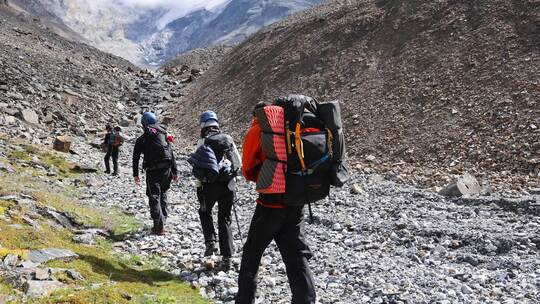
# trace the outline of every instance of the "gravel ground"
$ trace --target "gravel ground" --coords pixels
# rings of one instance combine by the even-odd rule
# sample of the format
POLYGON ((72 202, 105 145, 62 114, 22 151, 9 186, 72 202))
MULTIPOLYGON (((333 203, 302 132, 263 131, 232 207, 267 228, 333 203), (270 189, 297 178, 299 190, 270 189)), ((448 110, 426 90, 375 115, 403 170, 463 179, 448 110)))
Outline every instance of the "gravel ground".
MULTIPOLYGON (((333 191, 330 198, 313 206, 314 221, 306 223, 307 239, 314 254, 311 264, 315 276, 317 296, 320 303, 529 303, 540 302, 540 262, 538 249, 540 245, 540 196, 502 197, 497 196, 448 199, 426 190, 398 185, 379 176, 354 173, 350 185, 333 191), (353 195, 352 184, 360 191, 353 195)), ((159 254, 164 262, 164 267, 200 288, 200 292, 218 303, 232 302, 237 289, 237 280, 242 241, 235 222, 233 230, 236 250, 232 271, 224 272, 219 270, 219 256, 206 259, 202 256, 204 245, 198 217, 194 182, 184 155, 179 155, 180 181, 173 186, 170 192, 171 212, 168 223, 168 235, 159 237, 150 235, 146 229, 115 245, 116 251, 144 255, 159 254)), ((116 178, 102 174, 86 176, 94 184, 83 191, 83 199, 89 203, 117 206, 141 219, 147 227, 151 225, 144 188, 135 187, 131 180, 131 155, 132 141, 127 141, 121 154, 121 175, 116 178)), ((290 303, 290 294, 283 262, 273 242, 265 253, 261 264, 257 303, 290 303)), ((240 180, 237 208, 242 234, 245 238, 254 209, 255 192, 252 185, 240 180)), ((86 144, 76 144, 75 149, 80 155, 71 156, 76 162, 101 167, 102 153, 86 144)), ((134 137, 136 130, 130 129, 127 134, 134 137)))

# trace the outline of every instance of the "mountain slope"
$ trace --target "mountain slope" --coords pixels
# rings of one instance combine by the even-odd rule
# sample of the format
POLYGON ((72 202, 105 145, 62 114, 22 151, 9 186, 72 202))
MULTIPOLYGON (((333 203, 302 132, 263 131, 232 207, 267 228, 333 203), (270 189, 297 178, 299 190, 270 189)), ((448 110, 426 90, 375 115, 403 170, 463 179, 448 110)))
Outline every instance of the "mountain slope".
POLYGON ((210 10, 202 9, 169 23, 159 34, 148 40, 145 44, 160 45, 157 49, 147 47, 147 61, 163 62, 163 60, 171 58, 178 54, 192 49, 213 46, 217 44, 235 44, 243 41, 260 29, 289 15, 319 3, 323 0, 296 0, 292 1, 278 0, 231 0, 224 5, 210 10))
POLYGON ((323 0, 231 0, 212 7, 203 7, 169 22, 170 15, 177 13, 174 5, 168 6, 164 4, 146 7, 117 0, 108 1, 56 0, 12 0, 32 13, 41 16, 45 21, 65 25, 84 38, 92 45, 102 50, 122 57, 142 66, 155 66, 160 65, 180 53, 194 49, 208 47, 218 44, 234 44, 242 41, 262 27, 279 20, 286 16, 321 2, 323 0))
POLYGON ((11 128, 10 125, 24 126, 19 122, 12 119, 13 115, 32 123, 32 127, 21 128, 29 132, 24 136, 31 137, 33 127, 81 134, 87 130, 101 128, 104 123, 119 120, 122 114, 117 110, 117 103, 122 100, 128 88, 133 87, 138 78, 132 73, 136 68, 126 60, 102 52, 85 44, 67 40, 54 33, 32 16, 26 17, 18 15, 18 10, 0 6, 0 96, 0 124, 13 132, 20 128, 11 128), (28 115, 25 119, 23 112, 28 115))
POLYGON ((73 134, 84 136, 100 131, 107 124, 133 125, 141 109, 155 110, 160 116, 167 116, 168 103, 174 103, 185 87, 191 85, 178 76, 166 75, 138 69, 127 60, 103 52, 86 44, 68 40, 55 33, 39 18, 26 14, 20 14, 19 8, 0 4, 0 130, 17 137, 22 136, 38 143, 54 138, 51 134, 73 134))
POLYGON ((184 102, 178 105, 177 126, 190 131, 193 125, 189 123, 201 110, 215 109, 221 116, 226 127, 237 135, 241 134, 249 127, 250 109, 257 101, 292 92, 302 92, 323 100, 338 99, 342 101, 350 154, 353 161, 371 154, 389 164, 404 162, 425 167, 453 167, 456 171, 483 169, 539 174, 540 96, 540 4, 536 1, 488 0, 474 1, 381 1, 367 0, 343 4, 338 1, 308 10, 264 29, 233 50, 221 64, 208 71, 184 102))
POLYGON ((151 34, 158 30, 155 23, 166 11, 160 8, 144 9, 128 5, 116 0, 103 2, 99 1, 35 0, 15 0, 26 4, 26 6, 39 6, 40 8, 37 14, 46 15, 51 15, 82 36, 93 46, 103 51, 120 56, 136 64, 140 64, 140 56, 138 40, 151 34))
MULTIPOLYGON (((31 0, 10 0, 9 3, 10 6, 25 13, 32 15, 40 19, 41 23, 57 34, 69 40, 81 42, 88 42, 85 38, 67 26, 60 18, 48 11, 46 6, 39 2, 31 0)), ((7 0, 6 1, 6 5, 8 4, 7 0)))

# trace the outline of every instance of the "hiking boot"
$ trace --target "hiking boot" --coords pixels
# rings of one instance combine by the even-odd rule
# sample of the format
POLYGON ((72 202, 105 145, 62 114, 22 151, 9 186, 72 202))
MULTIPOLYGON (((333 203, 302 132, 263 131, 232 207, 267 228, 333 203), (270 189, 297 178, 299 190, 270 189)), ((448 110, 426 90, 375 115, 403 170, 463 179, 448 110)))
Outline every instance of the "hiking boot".
POLYGON ((223 257, 220 267, 221 270, 224 271, 229 271, 231 268, 231 258, 229 257, 223 257))
POLYGON ((107 170, 103 172, 106 174, 110 174, 111 173, 110 170, 107 170))
POLYGON ((153 226, 152 230, 151 230, 153 234, 158 235, 164 235, 164 227, 163 223, 158 220, 153 220, 153 226))
POLYGON ((161 229, 155 227, 151 228, 151 230, 152 234, 160 236, 165 235, 165 229, 161 228, 161 229))
POLYGON ((118 172, 113 172, 112 175, 114 176, 118 176, 118 172))
POLYGON ((204 253, 204 256, 210 256, 214 254, 217 250, 217 249, 214 242, 210 242, 206 243, 206 249, 204 253))

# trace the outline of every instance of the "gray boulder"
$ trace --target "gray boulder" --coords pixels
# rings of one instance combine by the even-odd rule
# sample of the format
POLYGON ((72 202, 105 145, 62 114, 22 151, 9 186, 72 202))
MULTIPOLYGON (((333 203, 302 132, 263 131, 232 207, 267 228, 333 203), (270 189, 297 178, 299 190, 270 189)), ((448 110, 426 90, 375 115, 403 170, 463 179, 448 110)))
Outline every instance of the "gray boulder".
POLYGON ((481 193, 482 189, 480 184, 475 177, 469 174, 464 174, 442 189, 438 194, 449 197, 460 197, 464 195, 477 195, 481 193))
POLYGON ((50 279, 51 275, 50 270, 49 268, 42 269, 44 268, 36 268, 34 275, 35 280, 41 281, 45 281, 50 279))
POLYGON ((65 285, 57 281, 48 281, 30 280, 25 283, 23 287, 24 291, 28 297, 42 297, 47 296, 65 285))
POLYGON ((13 268, 17 266, 19 259, 19 257, 15 254, 7 254, 3 261, 4 268, 13 268))
POLYGON ((85 279, 83 275, 82 275, 78 272, 72 269, 68 269, 67 271, 66 269, 66 273, 71 279, 79 281, 84 281, 85 279))
POLYGON ((0 171, 4 171, 10 173, 14 173, 15 171, 13 167, 8 163, 3 163, 5 162, 0 161, 0 171))
POLYGON ((34 110, 30 109, 23 109, 20 113, 20 117, 25 121, 28 123, 35 124, 35 125, 39 124, 39 117, 37 113, 34 110))
POLYGON ((50 248, 46 249, 30 251, 28 258, 28 260, 34 263, 39 264, 47 262, 53 260, 69 260, 77 258, 79 256, 71 250, 64 249, 50 248))
POLYGON ((59 136, 57 137, 56 137, 54 142, 53 147, 54 150, 66 153, 69 153, 70 148, 72 143, 72 139, 66 136, 59 136))

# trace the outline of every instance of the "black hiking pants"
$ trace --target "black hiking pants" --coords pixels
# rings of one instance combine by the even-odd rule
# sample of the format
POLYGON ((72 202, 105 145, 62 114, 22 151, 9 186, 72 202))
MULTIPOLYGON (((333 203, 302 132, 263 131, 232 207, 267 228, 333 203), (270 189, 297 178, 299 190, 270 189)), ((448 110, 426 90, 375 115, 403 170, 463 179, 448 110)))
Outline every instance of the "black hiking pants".
POLYGON ((154 229, 157 231, 162 231, 164 227, 168 214, 168 207, 167 192, 170 187, 172 177, 170 168, 159 168, 161 169, 146 170, 146 183, 147 187, 146 192, 149 199, 150 213, 154 223, 154 229))
POLYGON ((250 227, 245 245, 244 245, 238 284, 239 289, 236 299, 236 304, 247 304, 254 303, 258 270, 263 253, 273 239, 276 243, 286 267, 286 271, 292 293, 291 303, 295 304, 304 303, 315 303, 316 299, 313 277, 307 261, 313 256, 304 238, 303 225, 303 207, 268 208, 258 204, 256 208, 250 227))
POLYGON ((212 210, 217 201, 218 207, 218 222, 219 242, 220 254, 224 257, 231 257, 233 250, 233 244, 231 226, 231 212, 234 199, 234 194, 228 187, 228 183, 221 183, 217 182, 210 184, 205 184, 201 187, 197 188, 197 196, 200 203, 199 214, 204 237, 206 244, 216 242, 216 236, 212 215, 212 210))
POLYGON ((119 147, 115 147, 109 146, 109 147, 106 154, 104 158, 106 170, 106 172, 110 172, 110 159, 112 156, 113 167, 114 173, 118 173, 118 165, 119 151, 119 147))

